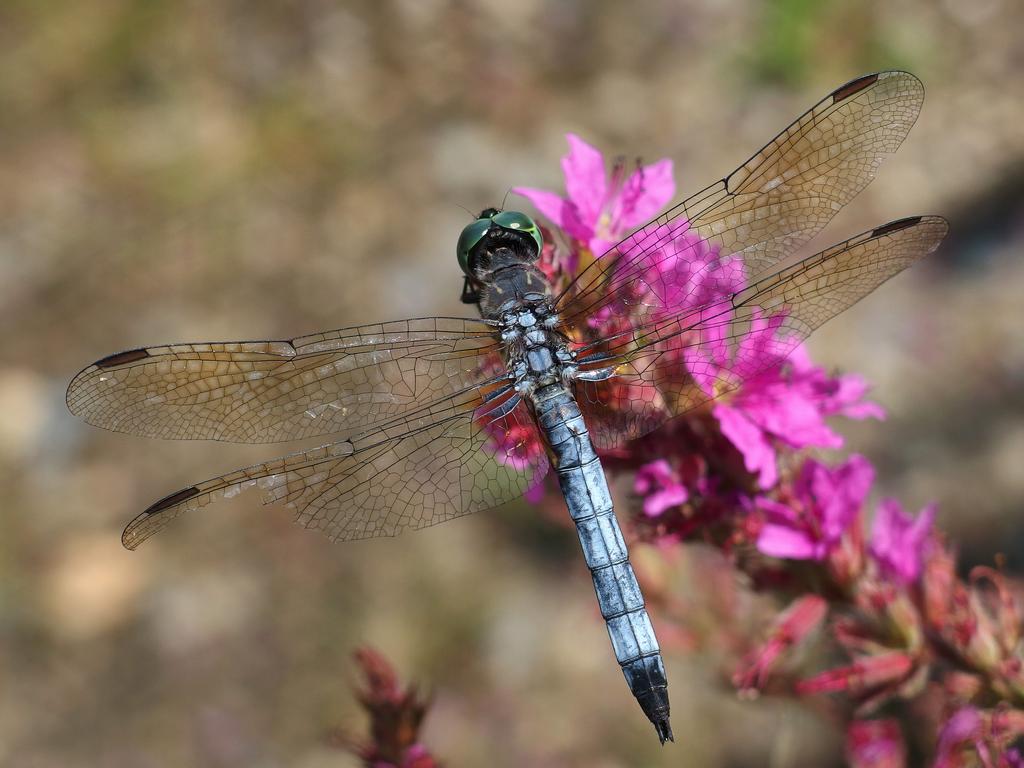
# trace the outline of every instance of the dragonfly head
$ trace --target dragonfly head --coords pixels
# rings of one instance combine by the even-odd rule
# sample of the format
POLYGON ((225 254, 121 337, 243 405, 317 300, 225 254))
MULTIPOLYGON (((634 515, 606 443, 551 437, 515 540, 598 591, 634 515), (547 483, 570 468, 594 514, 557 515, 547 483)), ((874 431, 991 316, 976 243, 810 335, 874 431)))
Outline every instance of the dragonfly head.
POLYGON ((474 279, 480 256, 489 249, 504 243, 518 255, 531 254, 530 262, 539 257, 543 244, 543 238, 539 228, 532 218, 520 212, 487 208, 482 211, 476 220, 464 228, 459 238, 457 246, 457 254, 460 266, 468 278, 474 279))

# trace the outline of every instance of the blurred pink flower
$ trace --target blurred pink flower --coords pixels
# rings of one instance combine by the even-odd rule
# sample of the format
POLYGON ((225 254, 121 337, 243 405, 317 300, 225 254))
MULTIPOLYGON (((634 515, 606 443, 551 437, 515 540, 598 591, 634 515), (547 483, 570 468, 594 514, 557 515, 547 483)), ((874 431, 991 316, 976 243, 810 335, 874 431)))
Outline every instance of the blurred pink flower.
MULTIPOLYGON (((500 462, 521 472, 532 471, 544 451, 537 428, 533 424, 515 423, 508 425, 503 421, 497 421, 484 417, 481 425, 490 438, 487 448, 500 462)), ((528 502, 535 504, 540 502, 545 494, 544 476, 533 481, 523 495, 528 502)))
POLYGON ((916 581, 921 572, 925 547, 930 537, 936 509, 934 504, 927 505, 915 518, 905 513, 899 503, 892 499, 884 499, 879 505, 872 528, 869 550, 883 571, 904 585, 916 581))
POLYGON ((804 595, 796 600, 776 617, 766 641, 742 661, 733 677, 733 684, 741 691, 761 690, 765 685, 769 675, 783 655, 803 640, 821 625, 828 612, 828 602, 816 595, 804 595))
POLYGON ((669 508, 681 505, 690 497, 687 490, 680 480, 678 474, 673 471, 667 460, 660 459, 640 466, 637 471, 634 484, 634 490, 645 497, 643 507, 645 514, 651 517, 657 517, 669 508))
POLYGON ((419 731, 429 705, 427 700, 420 697, 414 686, 402 686, 391 663, 379 652, 371 648, 360 648, 355 651, 354 657, 366 681, 356 692, 359 701, 370 717, 371 743, 360 746, 354 745, 344 738, 342 743, 357 753, 367 768, 437 768, 437 762, 418 740, 419 731))
POLYGON ((492 450, 502 462, 518 470, 524 470, 532 466, 535 462, 537 457, 543 453, 543 447, 540 441, 538 429, 533 425, 516 423, 509 425, 502 421, 491 420, 486 423, 486 427, 493 444, 492 450))
POLYGON ((973 613, 976 618, 977 640, 995 652, 994 656, 1003 662, 1004 672, 1014 683, 1019 690, 1024 690, 1022 663, 1017 652, 1022 633, 1020 605, 1013 586, 1004 573, 986 566, 977 566, 971 570, 970 577, 973 613))
POLYGON ((952 713, 940 731, 934 766, 938 768, 958 768, 977 765, 979 759, 985 768, 1021 768, 1021 756, 1018 750, 1008 748, 1024 734, 1024 712, 1003 706, 992 710, 980 710, 972 706, 965 706, 952 713))
POLYGON ((949 717, 940 731, 935 764, 935 768, 954 768, 965 764, 961 760, 961 754, 965 745, 971 744, 976 748, 980 746, 984 751, 982 742, 983 722, 980 712, 975 707, 964 707, 959 710, 949 717))
POLYGON ((757 548, 763 553, 773 557, 804 560, 823 560, 838 543, 845 532, 857 518, 874 478, 874 469, 864 457, 854 454, 843 464, 833 469, 813 460, 807 460, 793 486, 793 499, 787 504, 765 497, 757 497, 756 506, 763 513, 765 521, 758 535, 757 548))
POLYGON ((873 719, 871 720, 854 720, 847 729, 846 751, 847 759, 852 768, 904 768, 907 759, 906 748, 898 720, 891 719, 873 719))
POLYGON ((604 159, 600 151, 573 134, 568 134, 569 152, 561 161, 567 193, 565 198, 548 191, 525 187, 516 187, 512 191, 529 199, 540 212, 573 238, 585 243, 594 256, 601 256, 634 227, 645 224, 665 206, 675 193, 672 161, 665 159, 638 169, 626 177, 623 163, 615 164, 610 179, 606 175, 604 159))
POLYGON ((846 691, 854 695, 862 694, 870 692, 877 695, 879 689, 894 690, 909 677, 915 666, 915 660, 903 651, 888 651, 873 655, 862 657, 850 665, 828 670, 798 683, 797 687, 798 693, 807 694, 846 691))

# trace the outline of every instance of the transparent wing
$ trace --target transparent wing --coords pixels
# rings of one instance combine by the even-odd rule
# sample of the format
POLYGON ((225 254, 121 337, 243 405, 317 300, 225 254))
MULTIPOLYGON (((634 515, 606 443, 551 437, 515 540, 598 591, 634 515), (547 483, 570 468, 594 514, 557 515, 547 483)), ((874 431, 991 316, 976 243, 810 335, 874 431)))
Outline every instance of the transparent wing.
POLYGON ((603 381, 576 380, 575 385, 575 395, 595 446, 600 450, 611 450, 653 431, 674 415, 667 407, 664 396, 655 384, 634 372, 626 362, 616 367, 616 376, 603 381))
POLYGON ((131 550, 185 512, 202 508, 219 498, 230 497, 251 487, 259 489, 264 504, 282 504, 294 509, 296 523, 319 531, 334 541, 398 535, 402 530, 426 527, 476 511, 498 506, 521 495, 547 473, 548 462, 540 453, 527 460, 505 439, 499 449, 492 437, 516 433, 525 441, 539 440, 532 417, 507 382, 496 383, 487 393, 475 388, 444 399, 353 438, 232 472, 171 494, 148 508, 127 526, 121 540, 131 550))
POLYGON ((283 341, 178 344, 138 349, 109 356, 84 369, 70 383, 66 397, 69 409, 90 424, 116 431, 168 439, 211 439, 234 442, 264 443, 351 432, 400 415, 479 381, 482 361, 499 349, 491 328, 480 321, 436 317, 360 326, 283 341))
POLYGON ((665 421, 740 386, 743 382, 778 365, 820 325, 857 302, 887 280, 937 248, 949 229, 942 217, 924 216, 894 221, 861 234, 708 303, 648 320, 620 333, 583 345, 578 352, 581 372, 614 369, 614 376, 602 382, 579 381, 578 394, 599 447, 609 448, 650 431, 665 421))
MULTIPOLYGON (((819 232, 843 206, 871 181, 884 157, 899 147, 917 118, 925 93, 919 80, 907 72, 889 71, 863 76, 835 90, 791 124, 749 160, 724 179, 688 198, 628 237, 580 273, 559 297, 558 306, 563 322, 570 327, 585 326, 585 320, 611 305, 636 282, 656 280, 651 268, 661 261, 674 259, 671 246, 689 238, 693 247, 703 247, 723 256, 732 254, 741 259, 748 278, 764 273, 819 232)), ((672 309, 664 304, 673 291, 655 288, 639 299, 656 309, 672 309)))

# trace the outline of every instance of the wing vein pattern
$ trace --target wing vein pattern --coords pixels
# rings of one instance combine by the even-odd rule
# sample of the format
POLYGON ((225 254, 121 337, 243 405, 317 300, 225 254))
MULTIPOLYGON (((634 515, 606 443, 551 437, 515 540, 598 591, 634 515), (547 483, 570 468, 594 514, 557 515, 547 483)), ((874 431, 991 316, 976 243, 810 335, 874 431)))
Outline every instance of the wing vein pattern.
POLYGON ((785 363, 787 357, 820 325, 842 312, 907 267, 934 251, 948 232, 948 223, 942 217, 924 216, 898 220, 860 234, 706 304, 656 316, 635 327, 583 346, 578 360, 582 371, 615 367, 616 376, 606 381, 578 381, 576 391, 599 447, 610 447, 657 427, 661 423, 735 389, 744 382, 785 363))
POLYGON ((496 448, 493 437, 518 430, 524 441, 537 439, 532 416, 504 377, 487 383, 494 388, 485 400, 480 393, 485 387, 474 386, 403 415, 360 435, 222 475, 165 497, 140 514, 126 527, 121 540, 131 550, 185 512, 202 508, 218 498, 231 497, 250 487, 258 488, 263 504, 283 504, 294 509, 296 523, 319 531, 334 541, 398 535, 403 530, 427 527, 468 513, 498 506, 521 495, 544 476, 549 466, 543 456, 513 462, 496 448))
POLYGON ((89 423, 120 432, 165 439, 209 439, 233 442, 266 443, 353 432, 398 415, 477 382, 482 361, 499 350, 492 328, 483 322, 457 318, 426 318, 354 327, 290 340, 166 345, 119 353, 87 367, 72 380, 67 393, 68 408, 89 423))
POLYGON ((667 258, 671 242, 687 236, 720 254, 741 256, 748 278, 764 273, 821 231, 834 215, 872 180, 884 158, 897 150, 918 117, 925 92, 919 80, 907 72, 888 71, 862 77, 837 89, 798 118, 755 155, 722 180, 691 196, 617 244, 609 253, 591 263, 564 290, 559 298, 560 314, 567 325, 585 324, 585 319, 609 305, 619 290, 646 276, 657 258, 667 258))

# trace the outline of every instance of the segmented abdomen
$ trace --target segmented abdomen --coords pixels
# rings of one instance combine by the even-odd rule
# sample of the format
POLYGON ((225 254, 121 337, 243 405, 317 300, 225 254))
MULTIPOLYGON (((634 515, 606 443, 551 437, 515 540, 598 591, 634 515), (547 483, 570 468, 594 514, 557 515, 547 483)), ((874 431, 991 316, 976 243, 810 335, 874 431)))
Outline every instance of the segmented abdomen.
POLYGON ((665 669, 652 625, 645 609, 643 597, 628 558, 628 552, 616 517, 602 466, 597 456, 579 408, 571 392, 557 384, 536 390, 532 398, 536 417, 547 442, 548 452, 568 508, 575 525, 593 581, 602 615, 606 622, 613 649, 632 692, 661 734, 664 727, 668 731, 669 707, 665 669))

